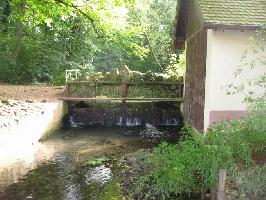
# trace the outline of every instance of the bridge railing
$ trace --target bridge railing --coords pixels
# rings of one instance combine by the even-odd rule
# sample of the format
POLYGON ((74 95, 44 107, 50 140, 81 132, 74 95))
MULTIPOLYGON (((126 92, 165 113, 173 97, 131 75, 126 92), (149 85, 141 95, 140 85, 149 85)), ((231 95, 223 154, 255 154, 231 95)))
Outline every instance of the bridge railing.
POLYGON ((65 82, 78 80, 78 75, 80 71, 81 70, 75 69, 71 70, 66 70, 65 73, 65 82))
POLYGON ((80 98, 94 98, 98 97, 113 98, 155 98, 159 99, 162 98, 166 99, 183 98, 183 81, 167 82, 158 82, 154 81, 148 82, 128 82, 120 81, 122 82, 116 81, 67 81, 66 86, 67 84, 67 97, 80 98))

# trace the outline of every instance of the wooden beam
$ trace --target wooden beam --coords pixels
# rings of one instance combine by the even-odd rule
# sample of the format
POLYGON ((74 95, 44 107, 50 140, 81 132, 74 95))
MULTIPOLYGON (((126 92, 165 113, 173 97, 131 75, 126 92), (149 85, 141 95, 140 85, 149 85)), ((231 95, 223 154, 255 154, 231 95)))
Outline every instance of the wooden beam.
POLYGON ((87 84, 96 84, 94 83, 101 84, 114 84, 121 85, 122 83, 130 85, 149 85, 153 84, 164 85, 182 85, 183 83, 182 81, 178 81, 168 82, 167 81, 163 82, 159 81, 149 81, 151 82, 143 81, 136 82, 126 81, 108 81, 94 81, 96 82, 88 81, 69 81, 66 83, 70 85, 87 84))
POLYGON ((263 29, 262 28, 262 26, 258 25, 236 25, 222 24, 208 23, 204 23, 204 28, 207 29, 211 29, 218 30, 216 29, 232 30, 238 30, 242 31, 247 30, 254 31, 263 29))
POLYGON ((99 98, 91 98, 73 97, 60 97, 57 99, 61 100, 70 101, 128 101, 151 102, 182 102, 183 100, 183 98, 99 98))

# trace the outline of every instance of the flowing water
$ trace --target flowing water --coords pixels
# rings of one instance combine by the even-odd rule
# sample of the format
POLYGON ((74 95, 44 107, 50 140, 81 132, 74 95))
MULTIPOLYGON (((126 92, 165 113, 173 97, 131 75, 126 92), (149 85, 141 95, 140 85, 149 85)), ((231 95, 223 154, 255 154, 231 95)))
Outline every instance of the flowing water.
MULTIPOLYGON (((158 138, 176 138, 178 131, 177 127, 158 129, 150 126, 139 128, 111 127, 107 128, 101 127, 79 128, 71 128, 63 130, 48 139, 44 141, 32 144, 20 144, 20 141, 14 141, 13 145, 0 150, 0 200, 22 200, 26 199, 47 200, 67 200, 90 199, 112 199, 110 192, 115 192, 115 187, 112 187, 117 184, 115 175, 110 167, 103 165, 92 167, 85 167, 81 164, 92 158, 96 158, 103 155, 117 155, 135 151, 139 149, 152 147, 158 142, 158 138)), ((134 123, 139 123, 136 119, 134 123)))

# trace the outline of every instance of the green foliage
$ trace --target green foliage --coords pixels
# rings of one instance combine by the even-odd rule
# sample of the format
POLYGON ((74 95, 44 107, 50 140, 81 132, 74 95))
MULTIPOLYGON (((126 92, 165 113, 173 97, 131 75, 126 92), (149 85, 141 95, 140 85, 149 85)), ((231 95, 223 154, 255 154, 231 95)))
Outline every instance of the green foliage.
POLYGON ((0 77, 0 81, 14 83, 23 83, 46 82, 56 84, 60 84, 64 83, 63 73, 67 69, 82 69, 90 66, 90 70, 106 72, 116 68, 120 69, 125 65, 131 66, 133 70, 144 71, 150 70, 154 72, 160 71, 169 65, 171 56, 176 53, 171 49, 172 31, 172 27, 174 19, 176 1, 172 0, 166 3, 162 1, 153 0, 147 1, 140 0, 136 1, 120 0, 103 0, 84 1, 64 0, 56 1, 52 0, 40 1, 34 0, 12 1, 4 0, 0 2, 0 68, 1 72, 0 77))
POLYGON ((102 165, 108 161, 109 159, 105 157, 98 157, 100 158, 96 158, 90 159, 84 162, 82 166, 84 167, 91 166, 89 167, 94 167, 102 165))
POLYGON ((144 61, 146 63, 144 67, 144 71, 150 70, 163 72, 168 65, 171 61, 171 57, 175 54, 179 54, 181 52, 175 52, 172 47, 172 38, 175 18, 176 12, 176 5, 177 1, 173 0, 164 1, 162 0, 136 0, 135 6, 132 6, 129 8, 130 24, 140 29, 140 33, 142 37, 141 43, 148 51, 147 56, 144 61))
POLYGON ((168 73, 154 73, 150 71, 150 70, 144 73, 137 71, 132 71, 126 66, 124 66, 121 70, 115 69, 109 72, 104 73, 100 72, 91 73, 88 69, 83 69, 79 71, 78 78, 79 80, 92 81, 125 81, 130 82, 130 81, 134 82, 135 81, 137 82, 146 81, 148 82, 157 81, 161 82, 164 81, 168 82, 177 81, 183 78, 183 72, 179 73, 177 68, 175 72, 172 71, 168 73))
POLYGON ((2 103, 6 105, 11 105, 10 101, 8 99, 5 99, 1 100, 1 104, 2 103))
POLYGON ((229 149, 230 151, 232 156, 235 160, 239 160, 249 162, 251 153, 250 149, 250 145, 248 141, 246 141, 246 133, 250 130, 247 130, 244 126, 243 122, 236 121, 232 121, 230 122, 222 122, 216 125, 213 129, 206 133, 205 138, 205 140, 209 143, 211 143, 218 146, 225 145, 231 149, 229 149))
POLYGON ((114 200, 123 199, 123 195, 121 187, 118 181, 114 179, 114 180, 111 181, 106 184, 104 188, 102 194, 103 192, 102 199, 105 200, 114 200))
POLYGON ((206 190, 214 187, 217 182, 219 170, 220 168, 227 169, 232 169, 235 162, 229 147, 224 144, 219 145, 215 144, 220 139, 218 135, 211 135, 208 142, 204 140, 192 138, 182 141, 175 145, 163 143, 155 149, 150 158, 150 165, 152 165, 152 171, 148 176, 144 177, 145 182, 153 186, 146 189, 160 197, 167 197, 174 195, 185 193, 188 193, 199 190, 199 186, 202 186, 206 190))
POLYGON ((185 62, 185 53, 179 55, 179 59, 177 59, 177 55, 176 54, 172 54, 172 57, 170 58, 170 62, 168 67, 166 68, 166 72, 169 76, 174 77, 178 79, 179 77, 183 77, 184 76, 186 63, 185 62))
POLYGON ((230 177, 230 181, 234 182, 236 186, 237 192, 236 190, 234 196, 236 196, 235 200, 236 199, 241 199, 246 200, 251 198, 249 197, 265 197, 266 193, 265 184, 266 186, 266 165, 261 165, 263 166, 256 166, 253 168, 249 168, 241 170, 240 170, 235 173, 230 177))
POLYGON ((182 135, 178 144, 173 145, 165 143, 160 144, 146 159, 148 168, 152 169, 150 173, 143 177, 139 184, 139 191, 144 191, 150 194, 155 194, 160 198, 170 197, 179 193, 189 193, 193 191, 214 189, 218 181, 218 174, 220 169, 224 169, 234 178, 234 182, 239 188, 243 187, 247 189, 246 193, 252 193, 252 195, 261 194, 265 182, 264 178, 257 176, 253 183, 251 179, 253 175, 260 174, 265 175, 265 167, 257 168, 253 167, 252 153, 257 152, 265 152, 266 136, 266 123, 260 124, 265 121, 265 99, 261 99, 252 105, 248 116, 240 121, 222 122, 206 132, 202 137, 196 136, 193 130, 189 127, 182 131, 182 135), (256 189, 255 184, 260 184, 256 189))

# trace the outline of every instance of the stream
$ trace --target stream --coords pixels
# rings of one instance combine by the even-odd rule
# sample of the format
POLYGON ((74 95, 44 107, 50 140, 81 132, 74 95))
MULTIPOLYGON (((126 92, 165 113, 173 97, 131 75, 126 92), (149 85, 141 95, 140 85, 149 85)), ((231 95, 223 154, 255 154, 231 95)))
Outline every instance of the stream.
POLYGON ((64 129, 50 137, 47 140, 32 144, 20 145, 20 141, 14 141, 13 145, 6 149, 1 149, 0 156, 0 200, 24 200, 28 199, 41 200, 55 200, 104 199, 117 199, 117 188, 117 177, 113 170, 109 165, 103 164, 95 166, 83 166, 90 159, 113 155, 117 156, 143 149, 154 147, 161 140, 175 140, 178 135, 178 127, 174 126, 168 127, 164 126, 163 128, 147 127, 138 128, 134 127, 104 127, 72 128, 64 129))

